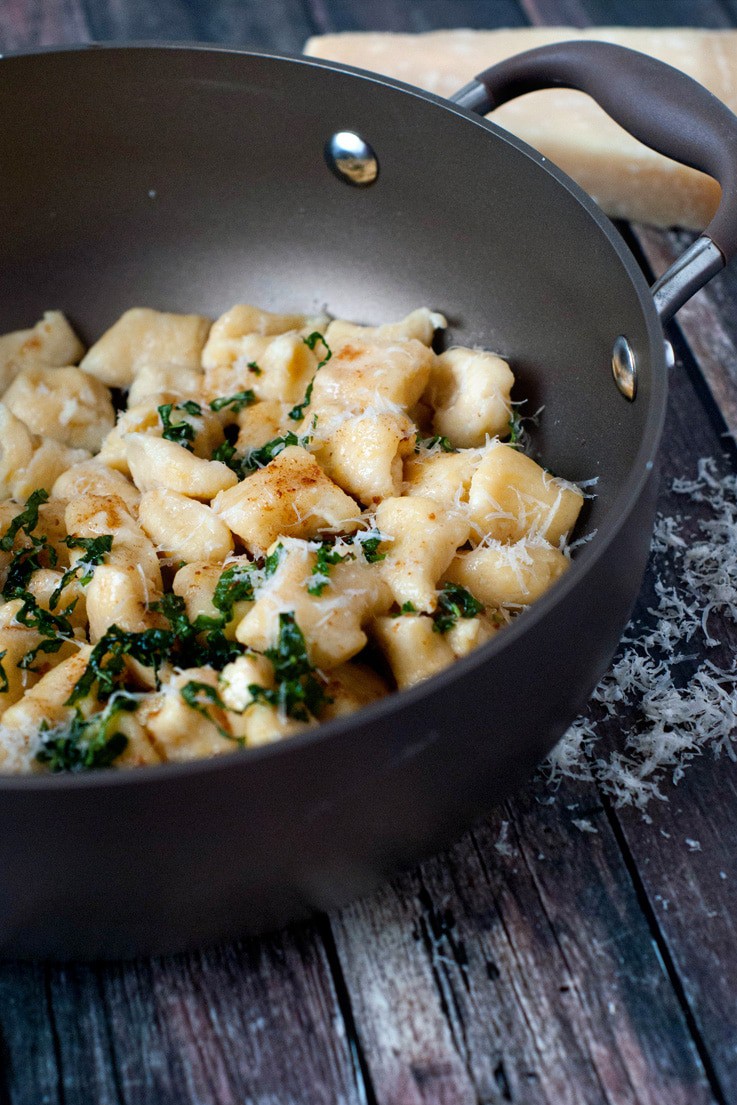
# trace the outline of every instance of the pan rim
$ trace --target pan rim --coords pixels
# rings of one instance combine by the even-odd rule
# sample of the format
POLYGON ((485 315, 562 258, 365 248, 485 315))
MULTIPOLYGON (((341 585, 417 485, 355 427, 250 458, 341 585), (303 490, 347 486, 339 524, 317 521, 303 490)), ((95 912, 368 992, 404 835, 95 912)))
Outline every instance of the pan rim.
POLYGON ((102 51, 125 54, 136 52, 183 53, 190 52, 265 59, 345 74, 424 101, 486 131, 530 159, 572 197, 596 225, 614 251, 636 293, 648 335, 651 384, 648 409, 641 440, 626 481, 591 540, 580 550, 563 578, 498 635, 425 682, 392 694, 347 716, 324 722, 273 743, 191 761, 118 769, 95 769, 82 773, 0 775, 0 793, 71 791, 146 784, 153 785, 238 769, 245 771, 251 763, 275 756, 295 756, 315 743, 348 738, 352 732, 414 703, 432 693, 452 692, 452 685, 464 675, 486 666, 494 657, 546 618, 579 584, 613 543, 636 507, 655 468, 665 419, 668 386, 663 332, 646 279, 620 232, 586 192, 559 168, 527 143, 491 121, 438 96, 403 82, 353 66, 286 52, 251 50, 198 42, 95 42, 22 48, 0 54, 0 65, 18 59, 60 55, 81 55, 102 51))

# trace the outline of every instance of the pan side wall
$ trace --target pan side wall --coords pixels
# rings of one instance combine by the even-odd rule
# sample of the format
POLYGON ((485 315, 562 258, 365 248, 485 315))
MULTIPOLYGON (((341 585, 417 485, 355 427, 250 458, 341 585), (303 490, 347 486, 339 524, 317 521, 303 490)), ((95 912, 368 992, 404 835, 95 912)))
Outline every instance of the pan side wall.
POLYGON ((153 780, 144 773, 137 784, 111 788, 5 793, 0 801, 0 955, 26 958, 109 959, 171 951, 274 928, 318 910, 331 909, 373 889, 389 874, 452 841, 485 812, 521 785, 578 712, 607 666, 628 617, 647 559, 657 480, 653 477, 612 548, 612 561, 602 560, 546 619, 480 669, 466 670, 450 692, 441 687, 415 702, 400 694, 394 714, 346 732, 333 727, 324 740, 258 759, 234 755, 200 776, 153 780))

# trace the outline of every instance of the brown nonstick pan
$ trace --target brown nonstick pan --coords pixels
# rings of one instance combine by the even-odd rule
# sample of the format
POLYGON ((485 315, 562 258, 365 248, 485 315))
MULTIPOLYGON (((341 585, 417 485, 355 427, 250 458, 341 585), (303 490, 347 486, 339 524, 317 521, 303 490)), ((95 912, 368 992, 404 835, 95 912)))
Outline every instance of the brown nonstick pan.
POLYGON ((737 119, 692 80, 640 55, 594 42, 545 47, 498 66, 459 94, 460 106, 369 74, 315 61, 191 47, 98 47, 6 57, 0 61, 0 208, 3 220, 0 331, 28 326, 47 308, 62 309, 89 342, 132 305, 216 315, 238 301, 276 309, 320 309, 361 322, 387 321, 423 304, 446 313, 454 344, 480 345, 510 357, 518 377, 516 396, 545 409, 531 448, 554 471, 575 482, 599 477, 581 533, 593 534, 562 581, 494 640, 427 683, 277 744, 206 761, 128 771, 0 779, 0 955, 55 957, 113 957, 169 950, 272 927, 367 892, 391 871, 446 843, 521 783, 570 723, 607 667, 639 589, 649 546, 656 490, 655 461, 665 408, 667 367, 661 323, 734 252, 737 227, 737 119), (538 154, 475 114, 532 88, 568 84, 590 92, 640 139, 720 179, 723 203, 712 225, 652 293, 616 230, 579 188, 538 154))

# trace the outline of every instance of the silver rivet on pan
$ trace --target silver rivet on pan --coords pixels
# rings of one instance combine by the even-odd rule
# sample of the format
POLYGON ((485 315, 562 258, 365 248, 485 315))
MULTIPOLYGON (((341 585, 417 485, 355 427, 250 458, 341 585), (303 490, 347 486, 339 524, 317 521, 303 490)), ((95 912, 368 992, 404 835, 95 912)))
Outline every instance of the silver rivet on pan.
POLYGON ((374 183, 378 179, 379 167, 377 158, 371 146, 359 135, 350 131, 340 131, 332 135, 325 145, 325 159, 328 166, 338 178, 354 186, 365 187, 374 183))
POLYGON ((637 368, 635 355, 629 342, 624 336, 620 335, 615 340, 612 352, 612 371, 615 382, 620 393, 631 401, 635 399, 637 388, 637 368))

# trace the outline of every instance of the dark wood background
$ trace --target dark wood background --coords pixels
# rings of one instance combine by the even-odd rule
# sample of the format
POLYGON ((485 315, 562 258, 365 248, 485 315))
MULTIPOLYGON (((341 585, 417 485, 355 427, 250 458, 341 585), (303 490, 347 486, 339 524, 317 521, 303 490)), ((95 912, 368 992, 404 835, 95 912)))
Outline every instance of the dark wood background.
MULTIPOLYGON (((338 914, 261 939, 168 959, 99 966, 0 965, 0 1105, 185 1105, 191 1103, 294 1105, 439 1105, 651 1103, 681 1105, 737 1101, 737 765, 706 755, 647 814, 616 809, 590 784, 566 785, 555 797, 540 779, 450 849, 338 914), (509 847, 497 848, 505 820, 509 847), (573 821, 585 818, 595 831, 582 831, 573 821)), ((298 52, 309 34, 347 29, 420 31, 449 26, 496 27, 530 23, 737 26, 737 0, 372 0, 45 0, 0 0, 0 51, 51 43, 125 39, 198 40, 298 52)), ((735 462, 724 431, 737 429, 737 277, 727 272, 685 309, 669 332, 678 353, 664 451, 664 489, 674 475, 693 474, 697 457, 714 455, 723 471, 735 462)), ((645 267, 660 271, 683 246, 687 236, 635 228, 627 232, 645 267)), ((661 510, 682 510, 663 490, 661 510)), ((734 651, 725 625, 723 658, 734 651)))

